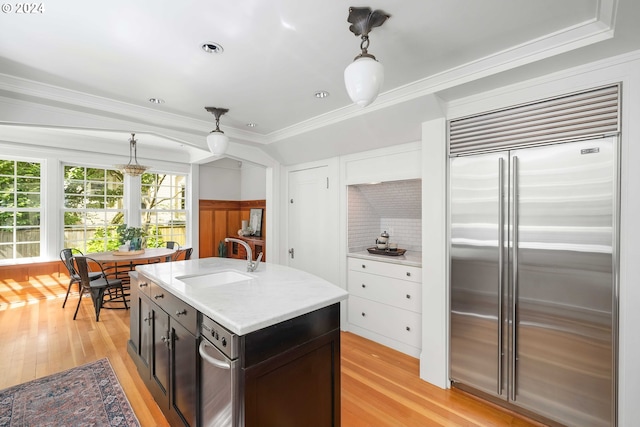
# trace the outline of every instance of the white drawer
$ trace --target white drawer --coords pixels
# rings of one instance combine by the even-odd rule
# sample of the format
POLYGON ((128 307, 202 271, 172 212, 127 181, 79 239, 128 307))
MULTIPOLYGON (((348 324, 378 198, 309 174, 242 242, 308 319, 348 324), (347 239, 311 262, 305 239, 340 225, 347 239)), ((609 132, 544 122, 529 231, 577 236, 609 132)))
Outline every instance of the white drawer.
POLYGON ((415 312, 421 313, 421 284, 414 282, 404 280, 400 280, 351 270, 348 273, 348 290, 350 294, 415 312))
POLYGON ((354 271, 359 271, 394 278, 416 282, 420 283, 422 280, 422 269, 419 267, 409 266, 384 262, 348 257, 348 269, 354 271))
POLYGON ((421 315, 419 314, 376 302, 357 297, 356 295, 349 298, 348 307, 348 314, 349 322, 360 327, 409 345, 417 348, 421 348, 421 315))

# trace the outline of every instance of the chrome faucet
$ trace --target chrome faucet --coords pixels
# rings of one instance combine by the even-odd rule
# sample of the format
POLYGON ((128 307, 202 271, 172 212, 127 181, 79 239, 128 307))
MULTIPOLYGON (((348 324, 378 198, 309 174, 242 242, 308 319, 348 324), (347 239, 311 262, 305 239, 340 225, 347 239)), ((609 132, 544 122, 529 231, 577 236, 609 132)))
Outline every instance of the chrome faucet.
POLYGON ((241 244, 246 249, 248 265, 247 263, 247 272, 254 272, 257 268, 263 256, 263 252, 260 252, 256 261, 253 261, 253 256, 252 251, 249 245, 244 241, 239 239, 233 238, 225 238, 224 241, 227 242, 235 242, 241 244))

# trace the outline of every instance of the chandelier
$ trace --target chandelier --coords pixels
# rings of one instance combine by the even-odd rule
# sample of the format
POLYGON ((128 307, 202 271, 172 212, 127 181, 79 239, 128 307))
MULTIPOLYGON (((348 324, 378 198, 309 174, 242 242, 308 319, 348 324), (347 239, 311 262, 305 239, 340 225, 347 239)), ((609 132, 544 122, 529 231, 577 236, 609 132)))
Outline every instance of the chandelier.
POLYGON ((133 133, 131 134, 130 145, 130 154, 129 163, 125 165, 123 164, 114 166, 119 170, 121 170, 124 174, 132 176, 138 176, 144 173, 150 167, 140 165, 137 160, 137 149, 136 145, 135 134, 133 133))

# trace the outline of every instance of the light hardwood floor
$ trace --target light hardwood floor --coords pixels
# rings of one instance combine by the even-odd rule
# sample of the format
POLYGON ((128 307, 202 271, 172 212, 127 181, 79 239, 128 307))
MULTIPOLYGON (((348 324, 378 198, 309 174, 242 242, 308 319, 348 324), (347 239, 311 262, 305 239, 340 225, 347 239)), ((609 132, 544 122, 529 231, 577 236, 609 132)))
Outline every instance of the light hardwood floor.
MULTIPOLYGON (((67 282, 65 277, 46 277, 36 291, 21 295, 19 284, 0 283, 0 312, 0 389, 41 377, 102 358, 107 356, 142 426, 168 426, 167 422, 139 377, 135 366, 126 352, 126 344, 129 332, 128 310, 102 310, 99 322, 95 322, 90 299, 84 299, 76 322, 72 318, 78 299, 73 293, 65 308, 61 307, 67 282)), ((350 333, 342 333, 342 427, 449 426, 535 426, 540 425, 476 399, 458 390, 443 390, 418 379, 418 360, 350 333)))

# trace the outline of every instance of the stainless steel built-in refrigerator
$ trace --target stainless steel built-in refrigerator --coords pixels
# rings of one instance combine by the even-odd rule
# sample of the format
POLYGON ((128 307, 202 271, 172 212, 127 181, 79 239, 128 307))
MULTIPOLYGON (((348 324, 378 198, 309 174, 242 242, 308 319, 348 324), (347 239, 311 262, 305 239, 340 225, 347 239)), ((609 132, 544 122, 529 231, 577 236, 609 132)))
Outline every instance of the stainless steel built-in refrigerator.
POLYGON ((453 385, 491 399, 500 399, 520 410, 561 424, 584 427, 615 424, 617 307, 616 280, 617 150, 615 137, 492 153, 454 157, 450 158, 450 276, 451 280, 450 377, 453 385))

